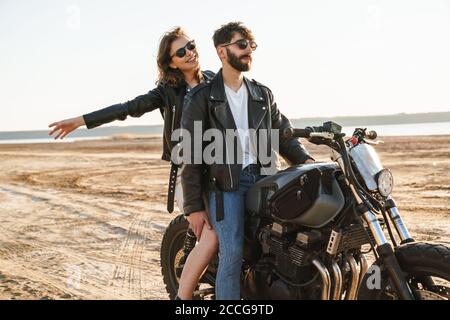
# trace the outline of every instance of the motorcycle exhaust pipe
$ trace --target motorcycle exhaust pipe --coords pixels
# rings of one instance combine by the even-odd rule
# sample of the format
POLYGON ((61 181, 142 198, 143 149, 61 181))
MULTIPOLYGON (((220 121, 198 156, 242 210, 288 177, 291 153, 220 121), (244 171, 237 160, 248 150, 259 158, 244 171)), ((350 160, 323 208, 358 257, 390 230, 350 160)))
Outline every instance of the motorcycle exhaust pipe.
POLYGON ((330 286, 331 280, 330 275, 327 268, 317 259, 313 259, 315 260, 312 260, 312 264, 316 267, 320 274, 322 279, 322 290, 321 299, 324 300, 329 300, 330 298, 330 286))
POLYGON ((359 282, 357 290, 356 296, 356 298, 358 293, 365 275, 368 270, 368 263, 364 255, 362 254, 361 253, 359 259, 360 269, 359 278, 359 282))
POLYGON ((343 281, 342 272, 339 266, 336 261, 333 261, 332 265, 333 275, 333 280, 334 286, 332 300, 341 300, 342 292, 343 281))
POLYGON ((359 283, 359 272, 357 263, 353 255, 349 255, 347 258, 347 262, 349 263, 351 271, 351 277, 350 288, 347 290, 345 298, 347 300, 355 300, 359 283))

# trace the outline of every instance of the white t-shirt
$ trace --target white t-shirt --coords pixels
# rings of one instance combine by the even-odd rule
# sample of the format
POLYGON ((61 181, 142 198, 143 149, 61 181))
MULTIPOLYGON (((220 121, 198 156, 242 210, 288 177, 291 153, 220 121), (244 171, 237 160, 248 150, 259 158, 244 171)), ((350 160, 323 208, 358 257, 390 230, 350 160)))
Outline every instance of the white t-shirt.
POLYGON ((249 132, 248 111, 248 93, 246 85, 243 82, 237 93, 224 84, 227 100, 229 105, 236 125, 240 143, 243 151, 242 164, 243 169, 249 165, 257 162, 256 150, 255 145, 256 141, 251 141, 249 132))

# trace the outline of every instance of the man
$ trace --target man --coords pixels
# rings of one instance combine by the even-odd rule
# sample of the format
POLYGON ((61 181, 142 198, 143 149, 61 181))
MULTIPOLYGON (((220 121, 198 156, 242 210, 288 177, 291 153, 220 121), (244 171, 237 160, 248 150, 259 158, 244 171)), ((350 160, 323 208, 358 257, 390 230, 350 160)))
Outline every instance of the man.
MULTIPOLYGON (((208 220, 207 208, 209 215, 209 219, 219 239, 219 267, 216 280, 216 299, 240 299, 240 275, 244 238, 244 228, 245 196, 250 187, 261 178, 261 148, 258 149, 248 133, 252 128, 259 135, 266 135, 266 141, 270 141, 271 129, 283 130, 291 126, 290 121, 279 112, 270 89, 257 82, 245 78, 242 73, 250 69, 252 62, 252 55, 257 46, 251 31, 240 22, 230 22, 215 31, 213 38, 217 53, 222 63, 222 68, 213 79, 200 85, 186 97, 182 119, 182 128, 189 132, 189 136, 194 137, 199 123, 204 133, 207 129, 215 129, 224 134, 222 143, 224 152, 223 160, 207 165, 204 159, 199 163, 195 161, 195 140, 191 146, 191 162, 185 164, 181 177, 184 195, 184 213, 189 216, 190 224, 197 236, 201 236, 198 232, 208 220), (232 144, 225 136, 231 129, 238 130, 232 144), (237 149, 241 151, 237 158, 230 156, 237 149), (206 206, 203 200, 203 194, 207 197, 206 206)), ((279 153, 290 162, 294 164, 314 162, 298 139, 284 139, 282 134, 279 141, 279 153)), ((270 145, 264 149, 271 152, 270 145)))

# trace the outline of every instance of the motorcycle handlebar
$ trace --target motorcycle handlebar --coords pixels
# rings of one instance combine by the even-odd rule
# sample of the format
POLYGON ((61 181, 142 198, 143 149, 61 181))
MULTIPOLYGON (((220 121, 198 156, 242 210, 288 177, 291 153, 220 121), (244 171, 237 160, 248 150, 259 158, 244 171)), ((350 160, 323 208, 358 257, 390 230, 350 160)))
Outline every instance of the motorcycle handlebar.
MULTIPOLYGON (((292 138, 311 138, 311 133, 315 133, 326 132, 328 131, 324 131, 323 127, 307 127, 304 129, 288 128, 284 129, 282 133, 282 137, 287 139, 292 138)), ((370 130, 372 131, 365 132, 365 137, 369 139, 374 140, 378 137, 376 131, 370 130)))
POLYGON ((294 138, 308 138, 310 137, 310 133, 314 131, 309 128, 301 129, 287 128, 283 130, 282 135, 285 139, 294 138))

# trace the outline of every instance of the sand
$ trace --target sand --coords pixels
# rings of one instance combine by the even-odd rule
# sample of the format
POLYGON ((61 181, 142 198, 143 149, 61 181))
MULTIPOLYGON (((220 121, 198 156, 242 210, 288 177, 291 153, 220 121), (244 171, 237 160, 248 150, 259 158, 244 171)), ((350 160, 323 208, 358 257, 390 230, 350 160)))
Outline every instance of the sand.
MULTIPOLYGON (((178 213, 168 214, 165 209, 169 165, 160 159, 161 137, 131 137, 124 136, 111 139, 65 143, 0 145, 0 299, 168 299, 160 271, 159 252, 162 236, 166 227, 178 213)), ((386 143, 376 146, 384 165, 393 171, 396 185, 394 195, 401 213, 413 236, 418 240, 440 242, 450 245, 450 136, 427 137, 384 137, 386 143)), ((326 147, 318 147, 305 142, 306 146, 318 160, 327 161, 330 155, 326 147)))

